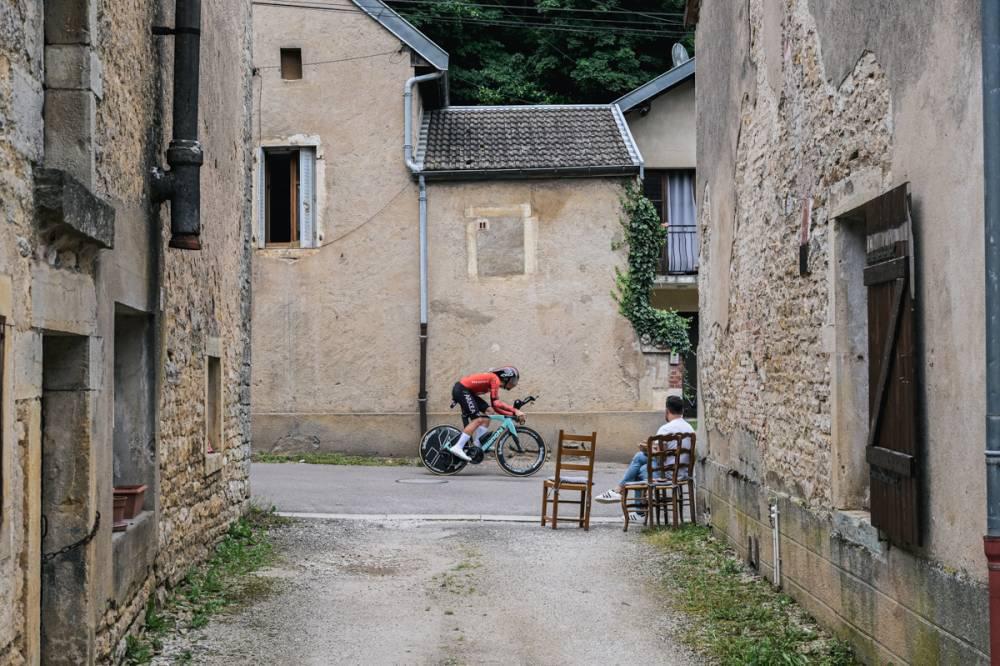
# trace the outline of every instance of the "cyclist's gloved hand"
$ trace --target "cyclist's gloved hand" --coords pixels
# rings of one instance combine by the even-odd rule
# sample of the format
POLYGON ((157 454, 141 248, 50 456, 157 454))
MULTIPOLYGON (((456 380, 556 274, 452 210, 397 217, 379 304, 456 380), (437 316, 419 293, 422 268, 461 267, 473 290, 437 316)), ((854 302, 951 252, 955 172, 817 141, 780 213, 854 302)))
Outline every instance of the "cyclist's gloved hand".
POLYGON ((516 419, 519 424, 524 424, 526 420, 526 417, 524 413, 520 413, 516 415, 516 419))

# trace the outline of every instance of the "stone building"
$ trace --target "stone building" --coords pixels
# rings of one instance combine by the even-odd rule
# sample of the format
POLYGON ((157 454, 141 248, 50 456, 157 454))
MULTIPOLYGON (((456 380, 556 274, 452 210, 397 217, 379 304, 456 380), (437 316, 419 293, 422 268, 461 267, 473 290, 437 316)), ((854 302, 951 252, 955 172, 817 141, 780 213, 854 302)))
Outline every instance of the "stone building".
POLYGON ((698 471, 702 514, 720 533, 822 621, 853 643, 866 663, 972 664, 989 662, 989 629, 983 537, 987 511, 982 447, 985 440, 983 138, 979 2, 941 0, 922 3, 862 2, 704 0, 687 6, 698 15, 698 190, 701 239, 700 312, 701 411, 698 471), (777 530, 778 558, 771 545, 777 530))
POLYGON ((650 303, 655 307, 677 311, 688 318, 692 352, 683 358, 666 350, 660 352, 661 359, 650 355, 650 361, 667 366, 668 392, 686 396, 691 416, 696 412, 697 375, 698 293, 697 289, 698 249, 695 184, 696 170, 695 59, 689 59, 682 46, 675 45, 675 67, 623 96, 614 102, 622 111, 643 160, 643 192, 653 203, 667 229, 667 238, 657 271, 650 303))
POLYGON ((452 384, 464 374, 512 362, 522 368, 521 390, 542 395, 528 420, 549 442, 561 428, 599 433, 602 455, 622 458, 662 422, 662 405, 669 387, 669 365, 650 361, 612 299, 615 266, 623 265, 624 251, 612 247, 622 236, 619 201, 623 185, 639 174, 642 162, 620 110, 614 105, 462 107, 448 105, 448 55, 378 0, 354 0, 354 10, 272 4, 254 7, 258 155, 256 169, 256 247, 254 258, 253 427, 255 449, 269 451, 318 449, 414 456, 417 451, 424 409, 426 424, 459 422, 459 412, 448 410, 452 384), (421 295, 421 196, 426 202, 427 291, 421 295), (407 121, 403 89, 412 90, 412 112, 407 121))
MULTIPOLYGON (((200 116, 191 116, 190 96, 173 115, 173 64, 199 62, 189 54, 197 41, 198 0, 164 4, 153 0, 14 0, 0 3, 0 664, 84 664, 116 660, 124 648, 124 637, 139 627, 148 598, 203 559, 248 501, 249 410, 250 124, 250 2, 205 3, 200 19, 200 116), (127 485, 147 486, 138 514, 114 527, 114 488, 127 485), (184 172, 200 182, 200 252, 168 247, 198 245, 197 235, 171 232, 171 214, 197 221, 198 205, 184 172), (179 163, 195 161, 196 145, 179 140, 165 156, 171 133, 197 132, 205 159, 199 175, 179 163), (151 169, 172 164, 159 192, 174 193, 173 203, 154 203, 151 169), (176 26, 177 34, 153 35, 154 26, 176 26)), ((198 95, 198 80, 189 77, 184 84, 198 95)))

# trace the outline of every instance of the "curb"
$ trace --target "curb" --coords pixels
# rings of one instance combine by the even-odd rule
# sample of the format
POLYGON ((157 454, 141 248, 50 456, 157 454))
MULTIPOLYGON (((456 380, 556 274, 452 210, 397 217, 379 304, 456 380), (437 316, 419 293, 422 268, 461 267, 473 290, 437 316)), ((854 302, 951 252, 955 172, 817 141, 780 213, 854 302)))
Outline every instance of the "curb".
MULTIPOLYGON (((501 522, 524 523, 540 523, 540 516, 511 515, 469 514, 359 514, 337 513, 287 512, 278 510, 277 515, 284 517, 309 520, 381 521, 418 521, 459 522, 501 522)), ((620 524, 624 521, 620 518, 606 517, 591 517, 590 524, 620 524)), ((568 521, 566 525, 571 526, 568 521)))

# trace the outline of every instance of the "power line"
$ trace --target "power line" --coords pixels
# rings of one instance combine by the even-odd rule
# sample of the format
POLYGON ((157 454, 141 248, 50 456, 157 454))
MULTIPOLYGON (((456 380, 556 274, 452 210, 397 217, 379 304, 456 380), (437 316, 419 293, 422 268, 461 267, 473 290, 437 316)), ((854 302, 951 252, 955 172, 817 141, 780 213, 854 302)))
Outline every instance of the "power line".
MULTIPOLYGON (((444 16, 429 17, 430 22, 441 22, 455 24, 467 23, 477 25, 500 27, 526 27, 541 30, 548 30, 556 32, 574 32, 588 34, 605 34, 612 33, 642 36, 673 37, 679 38, 686 37, 689 33, 674 29, 641 29, 614 25, 617 21, 611 21, 612 25, 605 26, 593 25, 593 19, 579 19, 592 22, 587 25, 571 25, 513 20, 474 18, 444 16)), ((315 0, 281 1, 254 0, 253 4, 320 10, 327 11, 366 14, 358 8, 315 0)), ((555 17, 559 20, 566 21, 570 19, 555 17)))
MULTIPOLYGON (((397 49, 391 51, 359 56, 348 57, 336 59, 318 61, 301 63, 303 66, 307 66, 327 64, 367 59, 382 56, 398 54, 400 51, 397 49)), ((273 65, 271 66, 261 66, 257 67, 258 70, 273 69, 280 69, 280 65, 273 65)), ((266 4, 264 3, 254 3, 257 4, 266 4)))

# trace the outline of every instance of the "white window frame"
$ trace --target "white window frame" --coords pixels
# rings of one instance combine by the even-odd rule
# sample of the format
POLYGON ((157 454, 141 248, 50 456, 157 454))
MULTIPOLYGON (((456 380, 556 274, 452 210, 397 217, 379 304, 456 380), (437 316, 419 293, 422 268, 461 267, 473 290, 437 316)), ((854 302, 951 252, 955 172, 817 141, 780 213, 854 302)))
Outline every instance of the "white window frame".
POLYGON ((278 143, 260 146, 257 152, 257 168, 255 246, 262 249, 270 247, 289 247, 285 245, 268 245, 266 241, 266 210, 267 202, 266 179, 266 161, 268 153, 283 150, 298 150, 298 175, 299 189, 298 204, 299 248, 311 248, 318 247, 321 236, 318 232, 317 215, 317 163, 320 159, 318 145, 314 144, 278 143))

